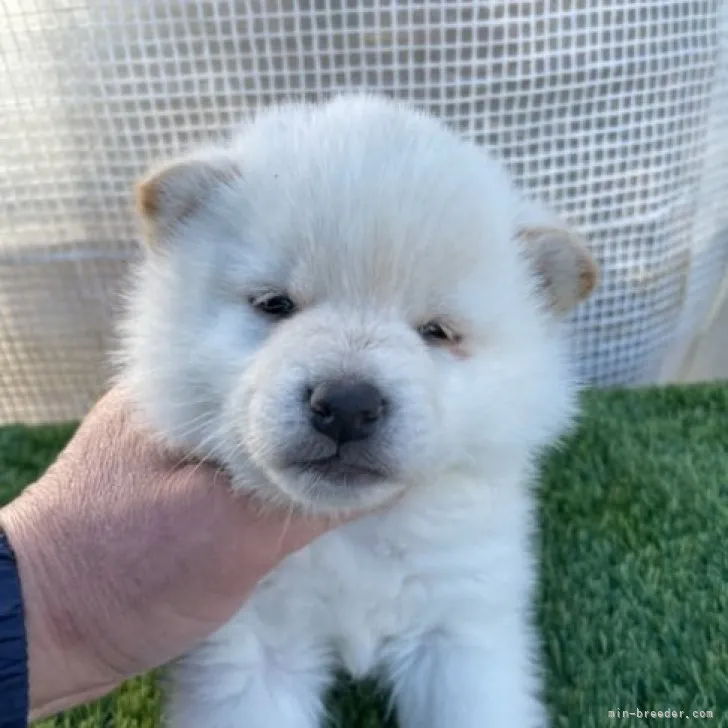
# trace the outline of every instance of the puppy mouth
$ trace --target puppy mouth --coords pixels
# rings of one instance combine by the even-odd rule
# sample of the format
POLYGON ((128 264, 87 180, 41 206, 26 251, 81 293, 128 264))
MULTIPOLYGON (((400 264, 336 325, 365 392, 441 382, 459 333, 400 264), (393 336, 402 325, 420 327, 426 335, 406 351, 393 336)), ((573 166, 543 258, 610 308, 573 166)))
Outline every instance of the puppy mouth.
POLYGON ((389 474, 385 468, 366 464, 349 462, 345 460, 338 453, 327 457, 297 461, 289 465, 299 473, 315 477, 315 478, 345 485, 362 485, 378 483, 387 478, 389 474))

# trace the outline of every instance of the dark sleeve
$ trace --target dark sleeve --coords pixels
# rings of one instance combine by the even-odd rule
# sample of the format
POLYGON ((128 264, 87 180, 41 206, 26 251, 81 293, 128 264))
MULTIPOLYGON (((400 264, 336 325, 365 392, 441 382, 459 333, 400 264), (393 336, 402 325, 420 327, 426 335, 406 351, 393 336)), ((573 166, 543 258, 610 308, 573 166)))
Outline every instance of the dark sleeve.
POLYGON ((21 590, 15 555, 5 535, 0 528, 0 728, 28 728, 28 687, 27 646, 21 590))

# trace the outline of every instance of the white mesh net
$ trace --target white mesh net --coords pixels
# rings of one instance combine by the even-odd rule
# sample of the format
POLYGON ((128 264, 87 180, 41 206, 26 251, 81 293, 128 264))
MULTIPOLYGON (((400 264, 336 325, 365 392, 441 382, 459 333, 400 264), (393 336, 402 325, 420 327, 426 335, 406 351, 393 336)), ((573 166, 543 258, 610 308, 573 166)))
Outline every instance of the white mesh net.
POLYGON ((201 135, 219 132, 261 106, 285 98, 322 98, 332 91, 369 88, 411 100, 441 116, 467 137, 494 148, 507 162, 518 180, 590 235, 603 268, 602 289, 573 319, 581 370, 591 382, 602 385, 654 381, 670 352, 685 346, 713 300, 728 259, 728 69, 726 7, 716 1, 616 0, 491 0, 487 2, 428 0, 292 0, 193 2, 154 0, 0 0, 0 422, 68 419, 81 416, 104 388, 116 289, 137 237, 130 202, 132 182, 152 160, 180 149, 201 135))

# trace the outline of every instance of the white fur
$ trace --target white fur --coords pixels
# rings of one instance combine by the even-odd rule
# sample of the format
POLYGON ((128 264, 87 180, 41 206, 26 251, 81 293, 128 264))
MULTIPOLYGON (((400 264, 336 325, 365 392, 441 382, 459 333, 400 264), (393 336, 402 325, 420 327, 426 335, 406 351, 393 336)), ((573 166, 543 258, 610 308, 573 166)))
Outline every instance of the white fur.
MULTIPOLYGON (((366 96, 340 98, 321 106, 286 106, 270 111, 236 132, 227 147, 208 152, 216 170, 229 159, 231 174, 211 175, 210 189, 197 189, 198 205, 183 220, 164 219, 180 206, 161 207, 157 229, 165 231, 137 273, 124 332, 124 376, 146 417, 168 439, 227 464, 239 488, 255 491, 264 499, 320 510, 376 505, 399 493, 395 506, 339 528, 287 559, 259 588, 235 618, 177 666, 166 715, 174 728, 313 728, 322 724, 322 695, 339 663, 355 675, 381 674, 391 685, 402 728, 537 728, 547 724, 539 693, 538 651, 530 611, 534 583, 532 473, 535 457, 565 430, 574 411, 574 390, 560 324, 538 295, 535 272, 515 232, 523 221, 544 223, 547 214, 520 196, 500 164, 426 117, 392 102, 366 96), (316 478, 288 467, 292 457, 322 454, 326 445, 312 435, 300 393, 307 383, 340 374, 369 378, 394 402, 391 415, 366 452, 388 475, 367 486, 316 478), (272 286, 288 290, 303 309, 290 319, 274 324, 249 307, 248 298, 272 286), (464 335, 461 352, 424 343, 415 328, 437 314, 445 317, 464 335)), ((165 180, 167 200, 175 195, 175 179, 165 180)), ((177 193, 189 194, 189 176, 177 193)))

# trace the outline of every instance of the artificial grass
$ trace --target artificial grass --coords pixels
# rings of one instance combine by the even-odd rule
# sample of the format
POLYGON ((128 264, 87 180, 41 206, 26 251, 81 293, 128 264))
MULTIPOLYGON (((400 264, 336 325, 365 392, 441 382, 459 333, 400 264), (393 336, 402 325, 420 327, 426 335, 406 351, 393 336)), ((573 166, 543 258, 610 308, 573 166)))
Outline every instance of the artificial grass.
MULTIPOLYGON (((679 723, 728 727, 728 383, 642 390, 589 392, 584 396, 585 410, 578 432, 546 460, 541 494, 542 588, 539 611, 547 675, 547 698, 554 728, 640 727, 679 723), (609 717, 609 711, 666 710, 684 711, 688 718, 609 717), (713 711, 713 719, 700 720, 693 711, 713 711)), ((152 676, 131 681, 106 699, 36 725, 45 728, 149 728, 159 725, 160 695, 152 676)), ((0 428, 0 500, 8 500, 42 472, 73 431, 72 426, 31 428, 15 427, 0 428)), ((332 726, 343 728, 393 728, 394 722, 385 720, 384 701, 371 685, 341 681, 331 695, 332 726)))

